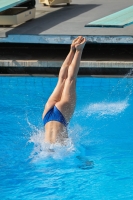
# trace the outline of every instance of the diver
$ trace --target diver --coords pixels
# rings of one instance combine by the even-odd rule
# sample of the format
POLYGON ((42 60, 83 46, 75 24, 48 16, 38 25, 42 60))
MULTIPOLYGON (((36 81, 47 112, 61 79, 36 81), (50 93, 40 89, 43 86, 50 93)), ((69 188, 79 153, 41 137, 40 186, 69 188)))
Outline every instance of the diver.
POLYGON ((57 84, 53 92, 46 103, 42 117, 45 130, 45 143, 49 143, 51 144, 58 143, 65 144, 65 139, 68 138, 67 126, 73 114, 75 108, 76 100, 76 80, 80 64, 82 54, 84 47, 86 43, 86 38, 80 36, 73 40, 73 41, 71 45, 70 50, 65 60, 62 65, 60 70, 57 84))

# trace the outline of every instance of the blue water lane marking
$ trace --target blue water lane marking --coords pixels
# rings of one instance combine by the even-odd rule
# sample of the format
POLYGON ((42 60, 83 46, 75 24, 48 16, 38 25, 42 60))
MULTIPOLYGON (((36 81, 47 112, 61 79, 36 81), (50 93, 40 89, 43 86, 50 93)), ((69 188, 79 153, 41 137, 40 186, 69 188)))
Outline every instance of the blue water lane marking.
POLYGON ((84 26, 86 27, 109 27, 120 28, 124 28, 126 26, 133 24, 133 6, 131 6, 129 7, 112 14, 107 16, 94 21, 89 23, 84 26))

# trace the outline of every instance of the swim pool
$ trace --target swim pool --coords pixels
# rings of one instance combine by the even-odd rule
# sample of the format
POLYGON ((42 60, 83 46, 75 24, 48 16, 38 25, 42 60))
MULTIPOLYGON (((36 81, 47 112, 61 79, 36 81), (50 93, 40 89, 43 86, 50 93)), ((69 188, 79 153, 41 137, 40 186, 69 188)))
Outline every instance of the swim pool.
POLYGON ((83 199, 89 199, 93 200, 102 199, 133 199, 133 188, 132 184, 133 180, 133 129, 132 125, 133 117, 132 113, 133 107, 133 78, 78 78, 77 83, 77 103, 74 115, 69 126, 70 139, 65 149, 55 145, 56 153, 50 155, 45 151, 46 147, 43 142, 43 127, 41 119, 44 104, 56 84, 57 78, 27 77, 0 77, 0 131, 0 189, 0 197, 5 200, 10 199, 34 200, 35 199, 42 200, 57 199, 62 200, 72 199, 76 200, 83 199), (94 162, 94 167, 87 168, 84 164, 76 159, 77 154, 85 157, 94 162))

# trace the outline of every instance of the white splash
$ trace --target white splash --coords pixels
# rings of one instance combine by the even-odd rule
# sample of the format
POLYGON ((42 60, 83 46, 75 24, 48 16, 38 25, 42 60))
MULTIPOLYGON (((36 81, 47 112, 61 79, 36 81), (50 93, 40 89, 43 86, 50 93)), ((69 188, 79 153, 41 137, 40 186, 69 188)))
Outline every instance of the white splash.
POLYGON ((45 133, 43 129, 39 129, 30 123, 28 121, 28 123, 32 130, 31 135, 28 142, 33 144, 32 152, 31 153, 29 157, 30 161, 31 162, 35 164, 39 167, 39 169, 44 170, 50 168, 50 171, 56 164, 57 169, 59 168, 58 167, 72 169, 76 167, 78 167, 82 169, 89 169, 93 167, 93 162, 88 160, 90 159, 85 155, 85 149, 83 145, 81 143, 83 135, 85 136, 84 129, 80 126, 79 125, 75 125, 70 131, 68 128, 69 138, 66 139, 65 144, 66 145, 61 145, 60 143, 52 144, 46 144, 44 141, 44 135, 45 133))
POLYGON ((60 143, 52 144, 48 144, 44 142, 44 131, 40 130, 39 132, 39 129, 36 133, 32 133, 32 134, 30 138, 29 142, 34 144, 34 147, 30 157, 31 158, 33 162, 35 162, 39 160, 45 159, 49 157, 50 157, 57 160, 61 160, 65 158, 70 156, 75 150, 74 144, 73 144, 71 139, 70 138, 66 139, 66 145, 61 145, 60 143))
POLYGON ((124 111, 128 106, 129 105, 127 101, 126 100, 124 101, 115 102, 109 103, 111 102, 107 103, 109 102, 92 103, 85 109, 85 114, 86 112, 88 117, 89 116, 95 114, 102 116, 105 115, 116 115, 124 111))

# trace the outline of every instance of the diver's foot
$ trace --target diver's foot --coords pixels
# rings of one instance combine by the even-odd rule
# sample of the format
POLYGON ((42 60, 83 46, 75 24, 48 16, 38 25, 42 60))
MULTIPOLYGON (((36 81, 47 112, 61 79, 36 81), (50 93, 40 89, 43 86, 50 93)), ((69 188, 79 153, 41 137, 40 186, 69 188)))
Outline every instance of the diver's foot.
POLYGON ((77 50, 75 48, 75 44, 76 44, 79 38, 79 36, 73 40, 71 46, 71 50, 74 50, 72 51, 77 50))
POLYGON ((75 47, 77 51, 82 51, 86 43, 86 38, 85 38, 81 36, 80 35, 76 42, 75 47))

